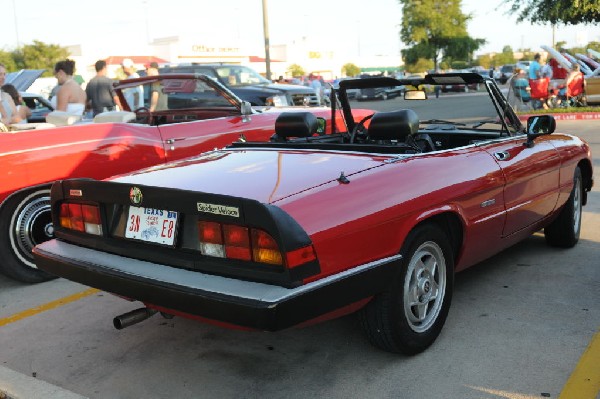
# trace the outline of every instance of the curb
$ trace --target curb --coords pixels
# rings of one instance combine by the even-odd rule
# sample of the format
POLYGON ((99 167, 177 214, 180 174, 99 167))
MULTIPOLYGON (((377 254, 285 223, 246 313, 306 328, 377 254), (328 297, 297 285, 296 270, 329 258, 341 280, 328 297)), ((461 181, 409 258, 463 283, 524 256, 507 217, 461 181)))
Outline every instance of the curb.
POLYGON ((38 379, 12 370, 0 365, 0 399, 46 399, 50 398, 55 399, 88 399, 85 397, 38 379))
MULTIPOLYGON (((548 113, 548 114, 553 116, 556 121, 584 120, 600 120, 600 112, 574 112, 570 113, 554 113, 556 114, 548 113)), ((531 116, 542 115, 544 114, 519 114, 518 116, 521 121, 525 121, 531 116)))

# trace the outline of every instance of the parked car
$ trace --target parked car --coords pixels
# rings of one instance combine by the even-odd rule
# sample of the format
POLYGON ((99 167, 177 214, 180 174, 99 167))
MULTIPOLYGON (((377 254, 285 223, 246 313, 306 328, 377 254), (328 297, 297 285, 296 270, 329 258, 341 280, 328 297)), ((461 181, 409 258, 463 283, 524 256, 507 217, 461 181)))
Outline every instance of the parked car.
POLYGON ((276 84, 263 77, 259 73, 248 67, 236 64, 192 64, 163 67, 159 69, 159 73, 201 73, 217 80, 243 100, 257 106, 265 105, 276 106, 318 106, 322 105, 319 97, 313 88, 294 84, 276 84))
MULTIPOLYGON (((376 99, 385 100, 404 95, 403 94, 406 88, 402 85, 398 86, 384 87, 367 87, 359 89, 356 92, 354 97, 357 101, 374 100, 376 99)), ((368 79, 377 78, 369 75, 364 75, 366 76, 361 76, 361 79, 368 79)))
POLYGON ((41 94, 25 92, 20 92, 22 98, 25 104, 31 109, 32 113, 30 117, 28 118, 28 122, 33 123, 40 123, 45 122, 48 114, 54 111, 53 107, 49 100, 42 96, 41 94))
POLYGON ((516 68, 518 68, 526 72, 527 73, 529 69, 530 65, 532 61, 528 60, 521 60, 516 63, 516 68))
MULTIPOLYGON (((93 120, 79 121, 80 117, 58 112, 49 113, 47 120, 59 125, 74 124, 70 126, 57 126, 47 129, 35 129, 49 124, 14 125, 13 129, 28 129, 0 135, 0 250, 3 260, 0 264, 0 272, 24 282, 37 282, 46 280, 52 276, 35 268, 31 251, 34 246, 53 236, 53 226, 51 222, 49 197, 50 187, 53 181, 70 177, 86 177, 100 179, 134 170, 196 155, 204 151, 224 146, 240 138, 251 140, 268 140, 273 133, 276 118, 279 113, 295 108, 252 107, 215 80, 204 75, 173 74, 120 81, 115 90, 126 110, 98 114, 93 120), (123 91, 143 84, 146 95, 154 88, 161 93, 157 109, 151 112, 148 98, 144 108, 129 110, 123 91)), ((328 122, 327 128, 331 129, 331 108, 310 108, 328 122)), ((294 107, 301 110, 305 107, 294 107)))
POLYGON ((592 104, 600 104, 600 75, 595 75, 593 76, 585 76, 585 91, 587 103, 592 104))
POLYGON ((19 92, 24 102, 31 109, 32 114, 28 119, 29 122, 37 123, 44 122, 47 115, 54 110, 54 109, 49 100, 41 94, 25 92, 42 74, 46 70, 26 70, 24 69, 17 72, 14 72, 7 74, 6 81, 7 84, 12 84, 19 92))
POLYGON ((501 66, 500 71, 501 74, 498 80, 501 84, 505 84, 515 73, 516 65, 512 64, 509 64, 501 66))
MULTIPOLYGON (((463 82, 461 83, 453 83, 441 85, 441 91, 445 93, 448 92, 461 92, 478 91, 478 83, 468 83, 463 82)), ((472 71, 461 70, 463 71, 453 71, 448 73, 452 74, 457 73, 469 73, 472 71)), ((485 78, 489 77, 489 73, 483 74, 476 72, 472 72, 478 74, 485 78)))
POLYGON ((465 97, 449 96, 460 104, 454 107, 429 98, 424 90, 407 90, 402 110, 372 113, 359 120, 344 94, 339 96, 347 126, 343 132, 317 136, 318 119, 313 112, 281 113, 275 122, 275 136, 268 142, 237 142, 226 148, 104 181, 75 179, 57 181, 52 188, 51 207, 57 237, 34 248, 36 264, 44 271, 143 303, 143 307, 114 318, 115 327, 124 328, 159 312, 168 317, 176 315, 245 328, 272 331, 306 325, 357 311, 368 340, 386 351, 413 354, 423 351, 437 338, 447 317, 453 293, 454 274, 473 265, 543 229, 549 245, 572 248, 578 242, 583 207, 593 183, 591 148, 578 137, 554 132, 556 124, 552 115, 533 115, 524 127, 493 80, 473 73, 431 74, 419 81, 382 78, 341 81, 340 90, 401 86, 430 86, 462 83, 483 85, 485 94, 476 98, 477 106, 465 106, 465 97))

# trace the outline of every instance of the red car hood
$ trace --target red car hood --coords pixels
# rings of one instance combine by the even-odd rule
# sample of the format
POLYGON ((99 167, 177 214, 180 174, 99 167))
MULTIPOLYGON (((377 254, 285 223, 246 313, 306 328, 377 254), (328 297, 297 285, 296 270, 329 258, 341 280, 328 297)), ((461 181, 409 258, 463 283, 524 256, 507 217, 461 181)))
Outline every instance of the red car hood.
POLYGON ((314 152, 270 150, 224 150, 211 152, 196 158, 143 170, 130 175, 121 176, 110 179, 117 182, 161 187, 228 195, 253 199, 265 203, 270 203, 330 182, 339 178, 342 173, 348 176, 373 167, 380 166, 387 157, 368 156, 327 152, 314 152))

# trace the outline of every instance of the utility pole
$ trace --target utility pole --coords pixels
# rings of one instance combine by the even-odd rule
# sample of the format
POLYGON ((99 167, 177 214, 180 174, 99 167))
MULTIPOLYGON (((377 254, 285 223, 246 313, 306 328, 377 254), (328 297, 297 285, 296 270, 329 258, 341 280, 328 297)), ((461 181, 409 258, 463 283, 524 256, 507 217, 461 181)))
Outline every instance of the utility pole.
POLYGON ((13 5, 13 13, 15 29, 16 38, 17 48, 20 48, 20 44, 18 26, 17 17, 15 1, 14 0, 12 1, 13 5))
POLYGON ((262 0, 263 22, 264 38, 265 52, 266 74, 266 79, 271 80, 270 56, 269 32, 268 27, 268 19, 267 0, 262 0))

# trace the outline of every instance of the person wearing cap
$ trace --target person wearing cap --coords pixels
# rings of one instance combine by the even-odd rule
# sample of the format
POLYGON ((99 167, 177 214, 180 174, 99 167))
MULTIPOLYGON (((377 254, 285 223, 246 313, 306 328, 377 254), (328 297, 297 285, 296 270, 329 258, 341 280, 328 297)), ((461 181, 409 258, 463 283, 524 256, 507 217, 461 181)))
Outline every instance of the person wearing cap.
POLYGON ((105 60, 98 60, 95 64, 96 76, 89 81, 85 89, 88 100, 87 108, 92 110, 94 116, 102 112, 115 110, 118 105, 120 108, 120 102, 113 85, 113 80, 107 77, 107 65, 105 60))
MULTIPOLYGON (((143 89, 142 85, 138 85, 138 86, 122 90, 130 110, 133 111, 144 106, 143 89)), ((127 76, 127 79, 138 78, 140 77, 136 70, 135 65, 130 58, 125 58, 122 62, 122 66, 123 70, 127 76)))

